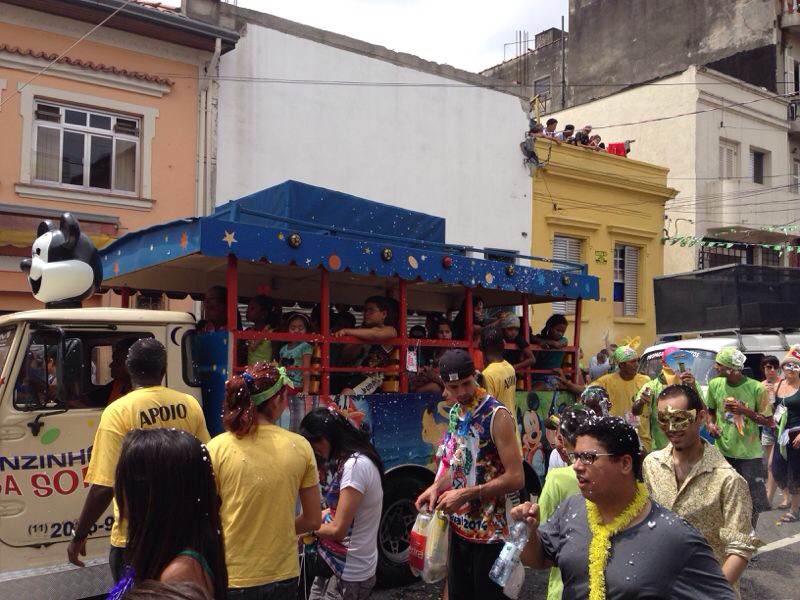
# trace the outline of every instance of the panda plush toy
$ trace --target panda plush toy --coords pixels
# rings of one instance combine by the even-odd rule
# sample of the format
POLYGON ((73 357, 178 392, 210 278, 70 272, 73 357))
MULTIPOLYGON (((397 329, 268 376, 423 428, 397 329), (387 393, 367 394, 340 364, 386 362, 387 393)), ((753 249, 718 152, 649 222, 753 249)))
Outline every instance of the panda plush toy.
POLYGON ((79 221, 71 213, 65 213, 61 216, 58 228, 53 222, 46 220, 39 224, 37 238, 32 245, 32 258, 22 260, 20 267, 27 274, 34 297, 45 304, 47 308, 69 308, 81 306, 81 301, 89 297, 98 290, 102 279, 102 267, 98 251, 87 235, 81 233, 79 221))

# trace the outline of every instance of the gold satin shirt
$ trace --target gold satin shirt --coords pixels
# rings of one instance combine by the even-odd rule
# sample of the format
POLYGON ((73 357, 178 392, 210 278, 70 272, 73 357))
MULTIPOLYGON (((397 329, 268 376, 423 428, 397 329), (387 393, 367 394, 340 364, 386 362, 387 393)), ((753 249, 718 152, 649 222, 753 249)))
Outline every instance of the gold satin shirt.
POLYGON ((716 448, 704 441, 704 454, 687 476, 679 490, 672 458, 672 445, 648 455, 644 462, 644 478, 652 499, 687 520, 706 538, 720 564, 732 553, 749 560, 759 544, 751 531, 752 502, 747 483, 729 464, 716 448))

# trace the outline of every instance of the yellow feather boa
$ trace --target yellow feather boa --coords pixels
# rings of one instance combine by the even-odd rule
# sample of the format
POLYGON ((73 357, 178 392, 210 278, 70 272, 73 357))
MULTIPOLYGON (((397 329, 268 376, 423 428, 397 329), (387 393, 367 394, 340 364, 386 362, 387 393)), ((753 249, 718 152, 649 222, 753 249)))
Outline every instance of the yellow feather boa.
POLYGON ((637 490, 633 499, 624 511, 607 524, 603 524, 598 507, 592 502, 586 499, 587 519, 592 536, 589 548, 589 600, 606 600, 605 572, 611 548, 611 538, 629 525, 645 506, 648 500, 647 487, 642 483, 637 483, 637 490))

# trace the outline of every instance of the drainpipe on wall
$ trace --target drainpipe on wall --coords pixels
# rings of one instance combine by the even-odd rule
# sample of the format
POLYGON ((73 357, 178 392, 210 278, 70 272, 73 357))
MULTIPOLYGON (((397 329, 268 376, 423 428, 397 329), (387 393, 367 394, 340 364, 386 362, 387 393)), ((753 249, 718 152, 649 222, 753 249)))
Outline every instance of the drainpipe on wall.
POLYGON ((217 74, 221 52, 221 39, 216 37, 214 53, 210 61, 205 80, 205 145, 205 183, 204 206, 206 214, 212 212, 214 205, 214 195, 212 191, 212 183, 215 179, 215 173, 216 163, 215 159, 216 145, 215 141, 216 135, 216 121, 214 113, 214 107, 215 95, 212 77, 217 74))
POLYGON ((212 146, 211 141, 213 134, 213 124, 211 118, 213 93, 212 78, 218 67, 221 50, 221 39, 217 38, 215 42, 215 48, 212 56, 205 66, 205 73, 201 74, 198 92, 198 141, 196 177, 196 206, 195 211, 197 216, 208 214, 211 194, 211 177, 212 167, 211 154, 212 146))

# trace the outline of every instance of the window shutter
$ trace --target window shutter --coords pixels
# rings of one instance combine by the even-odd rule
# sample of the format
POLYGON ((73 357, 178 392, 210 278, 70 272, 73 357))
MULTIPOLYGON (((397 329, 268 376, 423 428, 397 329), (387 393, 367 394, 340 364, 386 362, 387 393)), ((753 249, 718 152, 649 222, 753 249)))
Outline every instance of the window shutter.
POLYGON ((792 178, 791 187, 791 191, 796 194, 800 193, 800 161, 793 161, 792 178))
POLYGON ((624 316, 638 316, 638 294, 639 272, 639 249, 631 246, 624 246, 625 256, 624 291, 624 316))
MULTIPOLYGON (((553 247, 552 256, 553 260, 560 260, 578 263, 581 262, 581 247, 582 241, 579 239, 555 235, 553 241, 553 247)), ((575 315, 576 305, 575 301, 561 301, 552 303, 552 309, 554 313, 571 315, 575 315)), ((558 268, 564 266, 558 265, 554 265, 558 268)))
POLYGON ((726 148, 720 143, 719 150, 719 166, 718 175, 720 179, 726 179, 726 148))
POLYGON ((755 182, 755 152, 752 150, 750 150, 749 155, 749 173, 751 181, 755 182))
POLYGON ((735 162, 736 152, 734 147, 728 146, 726 149, 726 177, 730 179, 735 177, 735 162))

